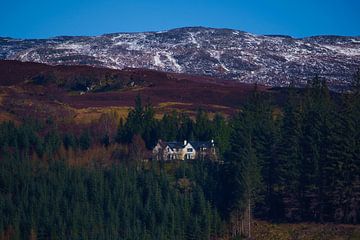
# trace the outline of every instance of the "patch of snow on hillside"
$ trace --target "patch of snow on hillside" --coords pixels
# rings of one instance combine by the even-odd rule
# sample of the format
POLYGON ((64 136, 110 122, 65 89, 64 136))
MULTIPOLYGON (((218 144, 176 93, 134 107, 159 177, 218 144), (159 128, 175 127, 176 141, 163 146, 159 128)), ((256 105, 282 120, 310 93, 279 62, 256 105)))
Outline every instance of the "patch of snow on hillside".
POLYGON ((64 49, 73 51, 74 52, 79 53, 83 53, 84 51, 88 51, 90 50, 90 46, 81 44, 82 43, 71 43, 67 42, 55 46, 55 49, 64 50, 64 49))
MULTIPOLYGON (((26 50, 21 52, 18 56, 18 57, 20 60, 21 61, 31 61, 31 55, 30 53, 34 50, 35 50, 34 48, 30 48, 26 50)), ((15 54, 14 59, 18 58, 17 57, 15 54)))
POLYGON ((223 69, 228 72, 231 71, 225 66, 226 65, 221 62, 220 64, 223 69))
POLYGON ((164 63, 161 61, 160 57, 160 53, 158 52, 157 51, 154 57, 153 56, 154 61, 154 65, 162 68, 164 67, 164 63))
POLYGON ((116 36, 111 38, 111 40, 115 42, 117 39, 122 38, 122 35, 120 34, 116 36))
POLYGON ((214 50, 210 50, 207 52, 209 52, 211 57, 214 58, 220 62, 220 58, 221 54, 220 51, 214 50))
POLYGON ((119 57, 113 58, 115 57, 109 57, 109 58, 112 62, 114 65, 121 65, 121 62, 119 61, 119 57))
MULTIPOLYGON (((290 62, 299 60, 299 57, 299 56, 294 53, 290 52, 286 52, 281 55, 286 59, 286 61, 290 62)), ((300 58, 304 58, 304 56, 300 57, 300 58)))
POLYGON ((230 71, 224 64, 221 60, 221 56, 222 52, 220 51, 212 50, 207 51, 209 52, 211 57, 216 59, 222 68, 226 71, 230 71))
POLYGON ((356 56, 360 55, 360 48, 349 48, 337 46, 331 45, 324 45, 324 47, 328 49, 338 53, 341 54, 348 56, 356 56))
POLYGON ((112 38, 112 39, 115 43, 112 45, 117 46, 122 46, 131 51, 132 50, 139 51, 144 49, 144 45, 140 42, 143 41, 146 39, 146 34, 139 34, 141 33, 134 35, 126 34, 122 34, 118 36, 112 38))
POLYGON ((190 38, 190 42, 194 44, 195 46, 196 44, 196 48, 200 48, 200 44, 198 42, 195 37, 196 37, 196 34, 192 32, 189 32, 190 38))
POLYGON ((182 67, 179 65, 177 61, 170 53, 166 52, 165 51, 165 55, 168 59, 173 65, 174 66, 176 71, 179 72, 183 71, 182 70, 182 67))

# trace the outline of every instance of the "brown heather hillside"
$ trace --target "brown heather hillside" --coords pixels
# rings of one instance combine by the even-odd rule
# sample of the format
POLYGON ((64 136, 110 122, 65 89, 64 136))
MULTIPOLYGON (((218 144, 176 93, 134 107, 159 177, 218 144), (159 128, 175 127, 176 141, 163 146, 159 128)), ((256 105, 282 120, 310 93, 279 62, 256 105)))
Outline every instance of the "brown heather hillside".
MULTIPOLYGON (((0 61, 0 120, 19 120, 25 117, 46 118, 50 116, 60 122, 67 123, 87 123, 97 119, 104 113, 115 110, 122 118, 126 116, 129 107, 133 105, 135 97, 140 94, 143 99, 152 103, 158 117, 167 112, 178 110, 193 114, 199 107, 211 113, 220 112, 226 115, 233 114, 254 88, 252 85, 218 79, 209 77, 169 73, 143 69, 131 69, 117 70, 84 66, 52 66, 36 63, 26 63, 15 61, 0 61)), ((268 91, 268 87, 258 86, 260 91, 268 91)))

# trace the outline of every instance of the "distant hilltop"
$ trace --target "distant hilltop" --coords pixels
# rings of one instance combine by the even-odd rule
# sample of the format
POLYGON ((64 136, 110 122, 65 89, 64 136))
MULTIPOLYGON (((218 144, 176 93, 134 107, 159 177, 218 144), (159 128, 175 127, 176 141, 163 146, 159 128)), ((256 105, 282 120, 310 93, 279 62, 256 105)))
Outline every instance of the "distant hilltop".
POLYGON ((187 27, 158 32, 116 33, 92 37, 78 36, 64 36, 46 39, 24 39, 0 38, 0 59, 27 61, 45 63, 55 65, 86 65, 122 69, 127 67, 152 69, 170 72, 205 75, 248 83, 257 83, 272 86, 285 86, 292 82, 301 86, 316 75, 327 79, 331 88, 346 88, 355 72, 360 66, 360 37, 328 36, 320 36, 301 38, 279 35, 256 35, 241 31, 229 29, 221 29, 198 27, 187 27))

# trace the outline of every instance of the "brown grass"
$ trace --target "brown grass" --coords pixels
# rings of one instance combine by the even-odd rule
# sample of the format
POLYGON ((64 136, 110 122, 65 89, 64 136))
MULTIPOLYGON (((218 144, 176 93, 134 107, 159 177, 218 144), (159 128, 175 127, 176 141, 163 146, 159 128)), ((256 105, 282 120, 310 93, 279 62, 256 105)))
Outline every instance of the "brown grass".
POLYGON ((62 145, 54 156, 50 157, 45 154, 40 158, 36 153, 32 153, 31 158, 31 162, 37 166, 47 168, 50 160, 65 160, 66 164, 72 167, 85 167, 94 168, 92 167, 100 168, 112 166, 112 164, 118 163, 125 160, 121 156, 128 153, 126 145, 116 144, 112 144, 107 147, 99 145, 93 145, 90 149, 84 150, 79 149, 75 150, 71 148, 67 149, 62 145))
POLYGON ((333 224, 324 224, 308 223, 286 224, 274 224, 262 221, 255 221, 253 225, 252 235, 254 239, 263 240, 314 240, 353 240, 360 239, 360 225, 333 224))
POLYGON ((99 166, 99 165, 103 166, 107 166, 111 163, 112 155, 115 149, 115 145, 112 145, 107 148, 106 148, 102 146, 94 146, 90 149, 85 151, 76 151, 70 150, 62 152, 65 154, 67 162, 70 166, 77 167, 86 167, 99 166))
POLYGON ((4 100, 7 95, 8 94, 3 93, 0 93, 0 107, 2 105, 4 100))
POLYGON ((180 105, 186 106, 190 106, 192 105, 191 103, 177 102, 162 102, 158 104, 158 107, 161 108, 172 107, 180 105))
POLYGON ((18 120, 14 115, 7 112, 0 112, 0 122, 11 121, 15 122, 16 124, 19 123, 18 120))
POLYGON ((75 112, 74 121, 78 124, 88 124, 95 121, 98 121, 103 114, 116 113, 119 117, 124 119, 127 117, 130 107, 124 107, 126 106, 122 107, 94 107, 75 109, 77 108, 73 108, 71 109, 75 112))

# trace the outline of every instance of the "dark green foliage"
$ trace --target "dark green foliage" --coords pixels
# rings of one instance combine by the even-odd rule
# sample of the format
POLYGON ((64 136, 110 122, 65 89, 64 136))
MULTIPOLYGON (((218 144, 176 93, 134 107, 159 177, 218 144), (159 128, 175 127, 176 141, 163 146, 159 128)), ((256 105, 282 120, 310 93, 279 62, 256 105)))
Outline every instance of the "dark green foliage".
POLYGON ((49 155, 53 155, 58 149, 59 148, 61 143, 61 139, 57 131, 51 130, 53 131, 48 132, 45 137, 44 140, 46 154, 47 152, 49 155))
POLYGON ((161 134, 159 137, 162 139, 170 141, 177 139, 178 132, 179 126, 178 127, 179 122, 178 117, 179 119, 177 112, 176 113, 175 111, 170 114, 164 114, 164 115, 159 125, 160 129, 159 129, 161 134))
POLYGON ((91 144, 91 138, 89 130, 85 130, 85 132, 84 130, 80 136, 79 141, 79 145, 82 150, 86 150, 90 148, 91 144))
MULTIPOLYGON (((80 167, 70 167, 60 160, 56 161, 50 161, 45 166, 36 162, 29 161, 29 154, 35 150, 39 141, 44 147, 44 152, 50 157, 59 151, 61 140, 59 132, 55 129, 48 130, 43 137, 32 125, 26 124, 19 127, 9 122, 0 124, 0 216, 0 234, 12 232, 12 239, 27 239, 34 234, 40 239, 87 239, 91 238, 102 239, 207 239, 220 234, 223 229, 223 223, 220 215, 209 200, 214 190, 208 187, 207 178, 212 179, 212 175, 205 174, 206 165, 186 164, 187 172, 175 178, 161 170, 156 163, 149 164, 147 169, 139 168, 138 164, 115 165, 108 169, 91 169, 80 167), (190 188, 184 192, 178 187, 178 181, 189 178, 190 188), (210 190, 204 191, 205 187, 210 190)), ((84 131, 79 138, 79 144, 82 149, 91 148, 91 136, 88 131, 84 131)), ((72 134, 65 134, 63 138, 64 145, 68 148, 75 148, 77 140, 72 134)), ((141 145, 145 148, 144 143, 140 144, 133 141, 137 148, 141 145)))
POLYGON ((72 91, 88 91, 90 88, 93 81, 93 78, 90 76, 83 75, 85 76, 75 76, 73 81, 70 81, 65 84, 65 87, 72 91))
POLYGON ((199 109, 197 112, 194 127, 194 135, 196 139, 197 140, 202 141, 206 141, 212 138, 213 137, 212 134, 211 123, 207 116, 207 115, 203 110, 199 109))
POLYGON ((32 80, 34 84, 41 85, 45 85, 54 81, 55 79, 55 77, 53 75, 49 74, 43 74, 41 73, 37 75, 30 80, 32 80))
POLYGON ((183 139, 190 140, 194 140, 195 136, 194 135, 194 124, 193 120, 187 115, 183 114, 179 116, 178 125, 178 129, 177 140, 180 141, 185 140, 183 139))
POLYGON ((144 140, 147 147, 150 148, 154 146, 156 142, 158 137, 157 128, 157 123, 154 118, 154 111, 152 106, 149 102, 144 108, 141 98, 138 94, 135 101, 135 105, 134 109, 131 109, 126 120, 125 124, 120 124, 116 138, 119 143, 130 143, 134 135, 139 134, 144 140))
POLYGON ((225 169, 226 178, 225 182, 227 189, 226 204, 228 207, 227 212, 237 211, 244 212, 248 205, 250 200, 258 196, 258 193, 261 188, 261 182, 260 167, 253 143, 254 134, 253 136, 251 117, 248 111, 244 111, 239 114, 240 115, 232 120, 232 131, 230 139, 230 148, 229 152, 226 156, 225 169))
POLYGON ((230 147, 229 141, 230 137, 230 133, 231 131, 224 117, 219 114, 216 114, 213 121, 213 131, 212 136, 215 142, 221 157, 225 154, 224 153, 228 151, 230 147))
POLYGON ((290 220, 299 220, 300 203, 299 200, 300 196, 299 192, 300 186, 301 152, 300 140, 301 132, 301 118, 299 110, 299 107, 296 102, 295 96, 291 89, 288 97, 288 101, 284 108, 284 114, 280 132, 279 143, 277 149, 277 158, 278 164, 276 168, 277 170, 276 193, 280 196, 281 200, 279 204, 279 209, 277 218, 281 218, 285 217, 290 220))
POLYGON ((208 141, 215 138, 215 142, 219 142, 219 147, 222 155, 229 146, 228 142, 230 131, 230 129, 225 120, 218 114, 212 122, 204 111, 198 110, 195 122, 187 114, 179 114, 175 111, 169 114, 165 114, 161 120, 156 120, 154 117, 154 110, 151 104, 149 103, 144 107, 140 96, 137 96, 134 109, 131 109, 125 123, 121 122, 117 132, 116 141, 120 143, 130 143, 134 135, 139 134, 145 142, 147 148, 149 149, 153 148, 159 139, 170 141, 199 140, 204 141, 208 141))
POLYGON ((74 134, 70 133, 65 133, 63 139, 63 144, 64 146, 67 150, 71 148, 76 149, 78 145, 76 137, 75 138, 74 134))
POLYGON ((108 134, 106 133, 101 140, 101 144, 105 146, 106 147, 108 147, 110 144, 110 138, 108 134))
POLYGON ((253 199, 255 216, 276 221, 311 221, 324 222, 333 221, 351 223, 359 223, 360 205, 359 178, 360 174, 359 149, 359 124, 360 120, 359 97, 356 90, 346 94, 330 94, 325 81, 318 78, 311 80, 303 93, 297 93, 291 87, 288 91, 288 98, 281 115, 276 113, 278 106, 274 106, 268 98, 255 90, 249 101, 241 110, 241 114, 231 120, 232 131, 230 137, 230 147, 225 156, 225 179, 224 184, 227 206, 233 206, 232 210, 245 211, 247 201, 253 199))
POLYGON ((61 162, 51 163, 47 169, 31 165, 26 162, 9 159, 0 162, 0 215, 0 233, 10 226, 17 229, 18 239, 25 239, 29 238, 31 230, 35 230, 39 238, 76 239, 87 239, 91 238, 102 239, 208 239, 212 236, 218 235, 222 224, 218 214, 206 198, 200 186, 196 186, 190 192, 182 193, 172 186, 167 175, 162 172, 158 172, 155 164, 152 169, 140 171, 133 167, 115 166, 108 170, 94 170, 79 168, 70 168, 61 162))

